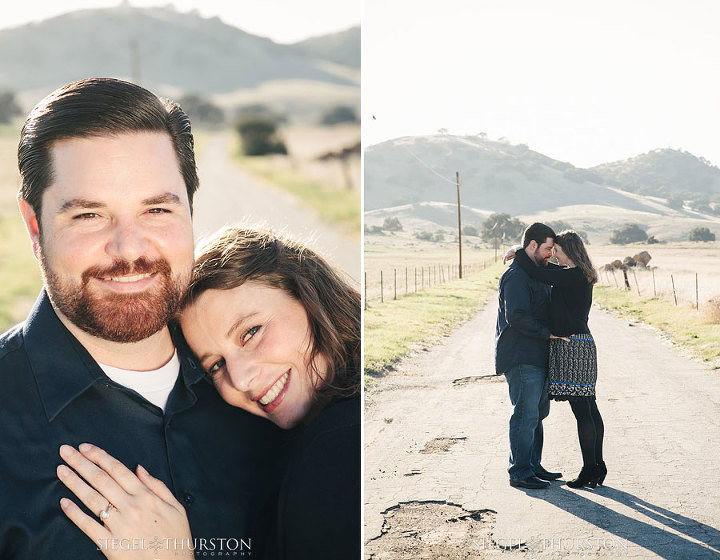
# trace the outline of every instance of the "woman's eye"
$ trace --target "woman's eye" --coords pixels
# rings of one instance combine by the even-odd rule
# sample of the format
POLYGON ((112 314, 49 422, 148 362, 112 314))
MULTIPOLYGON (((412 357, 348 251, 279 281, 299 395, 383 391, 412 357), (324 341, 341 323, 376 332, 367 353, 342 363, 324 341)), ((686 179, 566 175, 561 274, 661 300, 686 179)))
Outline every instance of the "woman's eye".
POLYGON ((213 377, 219 370, 225 366, 225 361, 224 359, 220 359, 214 363, 208 368, 207 372, 210 377, 213 377))
POLYGON ((246 331, 247 332, 243 335, 242 342, 244 343, 248 342, 258 331, 260 328, 260 326, 255 326, 246 331))

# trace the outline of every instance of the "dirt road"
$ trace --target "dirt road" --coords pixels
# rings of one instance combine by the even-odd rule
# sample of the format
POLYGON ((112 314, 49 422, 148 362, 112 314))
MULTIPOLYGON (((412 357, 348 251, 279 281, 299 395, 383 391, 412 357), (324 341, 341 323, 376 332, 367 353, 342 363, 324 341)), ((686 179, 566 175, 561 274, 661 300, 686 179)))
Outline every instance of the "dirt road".
POLYGON ((196 198, 194 219, 196 240, 206 236, 224 225, 245 221, 260 223, 277 231, 284 231, 294 237, 307 241, 356 280, 360 279, 361 245, 360 235, 353 239, 333 227, 321 222, 313 210, 306 207, 295 197, 267 182, 261 182, 241 170, 229 157, 230 133, 219 133, 208 141, 198 162, 198 168, 201 186, 196 198))
POLYGON ((544 467, 562 471, 565 477, 545 490, 520 490, 508 486, 507 472, 509 401, 505 378, 493 376, 493 344, 496 304, 492 300, 474 319, 457 330, 440 345, 407 358, 395 373, 380 381, 379 388, 366 392, 365 432, 365 529, 366 557, 375 559, 556 558, 619 557, 624 558, 707 559, 720 558, 720 374, 682 356, 654 330, 619 319, 593 308, 589 323, 597 342, 599 363, 598 404, 606 425, 605 458, 609 471, 604 488, 572 490, 563 483, 579 473, 581 460, 574 419, 567 403, 553 402, 545 427, 544 467))

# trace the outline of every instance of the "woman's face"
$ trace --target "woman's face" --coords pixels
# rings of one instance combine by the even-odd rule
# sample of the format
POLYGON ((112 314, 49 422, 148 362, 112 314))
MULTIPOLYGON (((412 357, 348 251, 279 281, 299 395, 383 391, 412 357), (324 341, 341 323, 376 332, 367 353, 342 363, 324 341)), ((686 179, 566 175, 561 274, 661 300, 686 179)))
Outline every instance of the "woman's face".
POLYGON ((569 264, 569 259, 565 253, 560 245, 556 242, 553 248, 553 255, 561 266, 565 266, 569 264))
MULTIPOLYGON (((318 373, 313 373, 308 362, 311 348, 311 334, 307 314, 301 303, 282 290, 254 281, 249 281, 238 287, 227 290, 209 290, 202 293, 192 306, 184 311, 181 318, 182 329, 187 341, 212 379, 223 399, 230 404, 271 420, 281 428, 290 428, 300 423, 313 412, 314 383, 318 373)), ((327 366, 323 357, 316 357, 315 363, 320 373, 324 374, 327 366)))

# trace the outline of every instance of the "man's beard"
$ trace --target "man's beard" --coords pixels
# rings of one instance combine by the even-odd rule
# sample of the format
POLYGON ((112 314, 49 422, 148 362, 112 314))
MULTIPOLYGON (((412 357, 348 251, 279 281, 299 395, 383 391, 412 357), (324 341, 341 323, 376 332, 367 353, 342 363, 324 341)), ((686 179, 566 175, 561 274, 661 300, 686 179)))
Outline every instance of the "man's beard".
POLYGON ((536 249, 533 255, 531 255, 532 260, 533 260, 538 267, 547 267, 547 264, 548 260, 547 260, 541 256, 539 256, 539 249, 540 248, 536 249))
POLYGON ((117 259, 110 267, 92 267, 82 272, 80 284, 62 278, 53 271, 40 250, 39 259, 49 296, 54 305, 77 327, 89 334, 112 342, 129 343, 141 341, 160 331, 176 313, 189 282, 190 272, 173 278, 169 263, 164 259, 152 261, 142 257, 132 262, 117 259), (90 280, 146 273, 158 274, 159 284, 141 292, 131 293, 108 293, 101 295, 89 286, 90 280))

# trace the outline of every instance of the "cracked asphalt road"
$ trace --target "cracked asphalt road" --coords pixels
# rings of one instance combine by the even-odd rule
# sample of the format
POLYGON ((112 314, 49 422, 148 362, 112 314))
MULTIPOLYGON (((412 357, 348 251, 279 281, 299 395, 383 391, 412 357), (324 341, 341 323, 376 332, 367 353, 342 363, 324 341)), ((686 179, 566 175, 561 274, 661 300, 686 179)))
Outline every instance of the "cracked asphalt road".
MULTIPOLYGON (((373 389, 366 391, 364 423, 365 543, 372 542, 372 559, 410 558, 383 546, 384 511, 404 502, 445 501, 470 511, 487 509, 497 512, 489 529, 490 538, 476 540, 461 553, 447 558, 577 558, 600 557, 687 559, 720 559, 720 373, 683 356, 654 330, 612 316, 593 307, 589 324, 597 342, 599 364, 598 405, 605 421, 605 458, 609 472, 603 488, 572 490, 563 483, 580 471, 581 459, 574 418, 567 403, 553 402, 545 426, 544 467, 563 471, 564 477, 546 490, 520 490, 507 485, 507 425, 511 409, 504 377, 494 377, 493 346, 496 304, 493 298, 475 317, 436 346, 408 357, 373 389), (421 451, 437 442, 453 442, 430 453, 421 451)), ((412 538, 422 543, 423 526, 415 526, 412 538)))

